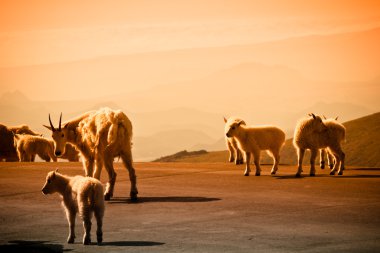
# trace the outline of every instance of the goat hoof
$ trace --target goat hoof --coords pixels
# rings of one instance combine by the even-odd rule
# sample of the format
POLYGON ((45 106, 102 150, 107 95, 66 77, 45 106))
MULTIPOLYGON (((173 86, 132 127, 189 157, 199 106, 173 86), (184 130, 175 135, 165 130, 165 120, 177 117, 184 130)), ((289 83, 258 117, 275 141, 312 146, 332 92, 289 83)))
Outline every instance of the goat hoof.
POLYGON ((323 165, 320 166, 321 169, 324 169, 325 167, 324 163, 323 165))
POLYGON ((256 173, 255 176, 260 176, 260 173, 256 173))
POLYGON ((131 202, 137 202, 138 200, 137 194, 136 193, 132 193, 131 192, 130 197, 131 202))
POLYGON ((341 171, 337 174, 339 175, 343 175, 343 171, 341 171))
POLYGON ((272 173, 271 171, 271 175, 275 175, 277 173, 273 171, 272 173))
POLYGON ((310 176, 313 177, 315 176, 315 173, 310 173, 310 176))
POLYGON ((89 238, 84 238, 83 243, 83 245, 90 245, 91 243, 91 239, 89 238))
POLYGON ((244 176, 249 176, 249 173, 245 173, 244 176))
POLYGON ((330 172, 330 175, 335 175, 335 171, 331 171, 333 172, 330 172))
POLYGON ((70 237, 72 238, 68 238, 67 243, 72 244, 74 243, 74 237, 70 237))
POLYGON ((111 194, 110 193, 106 193, 104 196, 104 199, 105 201, 109 201, 111 198, 111 194))
POLYGON ((301 176, 300 172, 299 174, 298 172, 295 176, 295 177, 300 178, 301 176))

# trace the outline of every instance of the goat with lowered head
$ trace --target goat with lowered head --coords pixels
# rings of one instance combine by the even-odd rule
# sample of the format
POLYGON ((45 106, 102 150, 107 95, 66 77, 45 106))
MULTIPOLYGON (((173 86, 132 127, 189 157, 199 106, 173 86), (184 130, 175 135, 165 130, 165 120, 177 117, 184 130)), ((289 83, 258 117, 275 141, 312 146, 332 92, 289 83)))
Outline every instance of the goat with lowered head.
POLYGON ((125 114, 119 110, 112 110, 108 108, 102 108, 96 111, 92 111, 85 113, 77 118, 68 121, 61 126, 62 113, 61 115, 58 128, 53 127, 49 113, 49 118, 50 126, 44 126, 52 131, 52 135, 55 145, 55 155, 59 157, 65 153, 65 145, 67 142, 73 144, 81 153, 83 164, 85 171, 85 175, 100 179, 101 171, 104 164, 108 174, 109 180, 107 184, 104 196, 105 200, 109 200, 113 195, 116 178, 116 173, 113 166, 113 161, 115 157, 121 157, 122 161, 129 172, 129 176, 131 184, 130 196, 133 201, 137 200, 138 189, 137 191, 135 170, 133 164, 131 148, 132 142, 132 126, 131 122, 125 114))
POLYGON ((321 117, 310 113, 308 118, 301 119, 297 124, 294 133, 293 144, 297 151, 298 159, 298 168, 296 176, 301 176, 302 170, 302 164, 305 150, 309 149, 311 152, 310 165, 311 163, 310 172, 310 176, 315 176, 315 160, 319 149, 327 149, 329 153, 333 155, 335 160, 335 164, 330 173, 333 176, 339 167, 338 175, 343 175, 345 155, 342 150, 341 143, 345 138, 345 129, 343 125, 337 122, 329 121, 323 121, 321 117))

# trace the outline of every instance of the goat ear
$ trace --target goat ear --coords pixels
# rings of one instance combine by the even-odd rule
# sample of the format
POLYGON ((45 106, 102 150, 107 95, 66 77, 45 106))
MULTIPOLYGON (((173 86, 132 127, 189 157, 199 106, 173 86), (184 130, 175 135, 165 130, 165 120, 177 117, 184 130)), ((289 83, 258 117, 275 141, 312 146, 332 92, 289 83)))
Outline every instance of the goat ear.
POLYGON ((14 138, 18 140, 20 137, 20 135, 18 134, 13 134, 14 138))
POLYGON ((52 128, 49 126, 43 125, 43 126, 51 131, 52 131, 52 128))
POLYGON ((338 115, 335 119, 336 120, 338 120, 338 116, 339 117, 338 115))
POLYGON ((223 118, 225 123, 227 123, 227 120, 224 116, 223 118))
POLYGON ((57 168, 54 173, 57 173, 58 172, 58 168, 57 168))
POLYGON ((308 114, 314 118, 312 119, 316 119, 316 116, 312 113, 310 114, 308 114))
POLYGON ((325 115, 324 114, 323 117, 326 121, 327 119, 325 115))
POLYGON ((66 123, 63 128, 66 128, 64 129, 68 128, 69 124, 70 123, 66 123))
POLYGON ((243 122, 244 121, 239 121, 237 124, 237 126, 240 126, 243 122))

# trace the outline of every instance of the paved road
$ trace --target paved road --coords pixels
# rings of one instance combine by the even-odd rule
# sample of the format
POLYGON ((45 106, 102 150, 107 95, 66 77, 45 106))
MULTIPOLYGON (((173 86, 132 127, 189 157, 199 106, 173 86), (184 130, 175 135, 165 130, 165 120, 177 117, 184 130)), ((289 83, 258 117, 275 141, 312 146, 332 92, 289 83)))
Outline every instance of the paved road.
MULTIPOLYGON (((136 163, 140 202, 131 204, 128 200, 129 186, 128 173, 117 163, 118 180, 113 200, 107 203, 104 221, 104 243, 101 247, 96 245, 84 246, 80 242, 83 234, 82 226, 78 217, 76 229, 77 236, 76 243, 70 245, 65 242, 68 234, 68 227, 58 195, 45 196, 40 192, 47 172, 58 167, 62 173, 70 175, 83 174, 81 163, 0 163, 0 252, 102 252, 362 252, 380 252, 380 169, 350 168, 346 170, 344 176, 329 176, 327 171, 317 170, 317 177, 294 178, 296 168, 292 166, 281 166, 277 176, 269 176, 270 166, 264 166, 262 176, 243 177, 243 166, 218 164, 136 163)), ((93 220, 92 240, 95 240, 95 220, 93 220)), ((106 174, 103 170, 102 182, 106 182, 106 174)))

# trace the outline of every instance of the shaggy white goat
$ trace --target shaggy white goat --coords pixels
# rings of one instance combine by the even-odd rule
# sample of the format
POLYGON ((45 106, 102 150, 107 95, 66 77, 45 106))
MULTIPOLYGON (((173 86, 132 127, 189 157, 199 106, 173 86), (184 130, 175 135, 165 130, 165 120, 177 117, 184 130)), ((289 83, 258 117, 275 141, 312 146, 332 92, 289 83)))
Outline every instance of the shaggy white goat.
POLYGON ((306 149, 310 149, 311 153, 310 164, 311 164, 310 171, 310 176, 315 176, 315 161, 318 150, 327 148, 329 153, 333 154, 335 161, 334 166, 329 175, 334 175, 338 168, 339 167, 338 175, 343 175, 345 155, 341 147, 341 143, 345 138, 345 129, 343 125, 335 121, 329 120, 324 122, 320 117, 310 113, 310 117, 300 120, 297 124, 294 135, 293 144, 297 150, 298 158, 298 170, 296 176, 301 176, 302 170, 302 163, 304 154, 306 149))
POLYGON ((69 235, 67 241, 69 243, 74 243, 75 237, 75 219, 78 212, 83 220, 84 231, 83 244, 87 245, 91 243, 91 237, 90 233, 91 229, 91 222, 92 214, 94 213, 97 223, 97 232, 96 230, 98 246, 102 243, 103 237, 102 226, 105 207, 104 205, 103 192, 103 188, 101 182, 95 178, 79 176, 71 177, 60 174, 56 170, 48 173, 45 184, 42 189, 43 194, 59 193, 62 197, 62 206, 64 207, 69 225, 69 235))
POLYGON ((49 162, 51 158, 55 162, 58 160, 54 154, 54 142, 43 137, 31 135, 26 134, 26 135, 15 134, 14 137, 15 146, 19 157, 19 161, 24 162, 29 162, 34 161, 36 155, 40 156, 44 161, 49 162))
POLYGON ((276 127, 272 126, 250 127, 244 126, 242 121, 239 122, 233 122, 225 125, 225 132, 227 137, 232 137, 236 138, 238 142, 239 148, 245 152, 246 162, 246 169, 244 175, 249 177, 250 169, 250 159, 251 153, 254 157, 254 162, 256 169, 256 176, 260 176, 261 171, 260 164, 260 154, 261 150, 267 150, 274 159, 274 163, 270 174, 275 174, 278 169, 278 166, 280 158, 280 151, 284 143, 285 139, 285 133, 280 129, 276 127))
MULTIPOLYGON (((229 137, 225 136, 225 140, 227 147, 229 151, 229 162, 235 162, 236 165, 245 163, 244 162, 244 160, 242 151, 239 149, 237 141, 235 137, 229 137)), ((246 123, 242 120, 238 118, 232 117, 231 117, 227 120, 224 116, 224 121, 226 125, 229 125, 234 122, 241 122, 241 125, 246 125, 246 123)))
POLYGON ((109 180, 104 194, 105 200, 109 200, 113 195, 114 187, 116 180, 116 173, 113 166, 113 161, 115 157, 120 157, 128 170, 131 183, 130 197, 132 201, 136 201, 138 192, 136 184, 136 177, 133 165, 131 148, 132 130, 132 126, 131 122, 125 114, 119 110, 114 111, 108 108, 103 108, 96 111, 88 112, 76 118, 65 123, 61 126, 62 113, 60 118, 59 125, 57 129, 53 126, 49 115, 50 126, 44 126, 52 131, 52 137, 55 143, 55 155, 59 157, 65 152, 65 146, 67 142, 73 144, 81 153, 86 176, 92 176, 99 180, 103 163, 108 173, 109 180), (94 167, 95 162, 95 171, 94 167))

